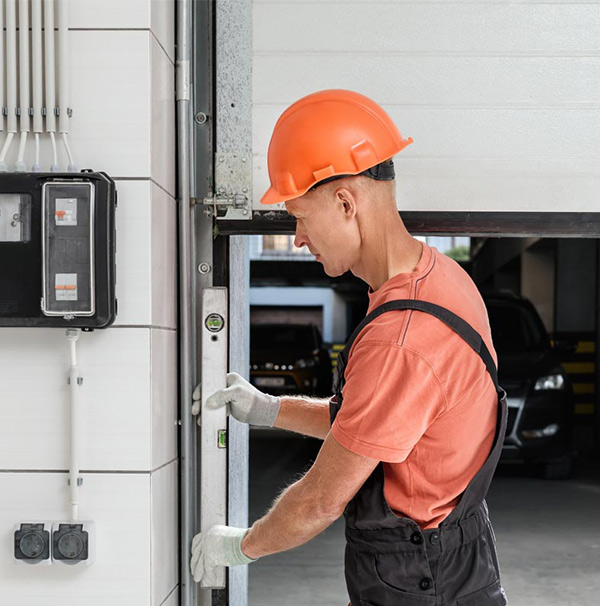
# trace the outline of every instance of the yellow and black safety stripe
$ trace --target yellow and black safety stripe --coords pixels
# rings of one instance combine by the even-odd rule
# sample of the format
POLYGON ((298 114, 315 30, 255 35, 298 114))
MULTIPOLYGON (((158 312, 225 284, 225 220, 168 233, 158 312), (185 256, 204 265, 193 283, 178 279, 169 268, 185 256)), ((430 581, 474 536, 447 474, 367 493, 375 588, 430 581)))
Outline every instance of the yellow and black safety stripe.
POLYGON ((332 345, 330 351, 330 356, 332 367, 334 371, 337 366, 337 358, 339 354, 345 347, 345 343, 337 343, 332 345))
POLYGON ((575 410, 575 415, 594 415, 596 403, 596 343, 593 339, 594 335, 590 334, 583 335, 579 332, 579 335, 572 335, 560 334, 560 341, 572 341, 578 345, 573 354, 562 356, 561 364, 568 376, 573 387, 575 410))

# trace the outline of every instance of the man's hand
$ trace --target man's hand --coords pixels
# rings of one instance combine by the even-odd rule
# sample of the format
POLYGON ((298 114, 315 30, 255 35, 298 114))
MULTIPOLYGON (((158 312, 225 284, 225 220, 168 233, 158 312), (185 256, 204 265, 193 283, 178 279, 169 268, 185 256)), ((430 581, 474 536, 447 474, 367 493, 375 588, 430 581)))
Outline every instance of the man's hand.
MULTIPOLYGON (((233 372, 227 374, 227 387, 211 395, 206 402, 207 408, 216 409, 227 405, 229 411, 238 421, 254 425, 272 427, 277 417, 281 404, 280 398, 260 392, 237 373, 233 372)), ((199 415, 201 406, 201 386, 197 385, 193 393, 193 399, 192 414, 199 415)), ((201 423, 200 417, 197 424, 201 423)))
POLYGON ((217 566, 234 566, 248 564, 257 561, 245 555, 241 547, 242 541, 249 529, 217 525, 212 527, 206 533, 199 533, 193 538, 191 550, 192 555, 190 564, 190 568, 195 581, 199 583, 205 575, 217 566))

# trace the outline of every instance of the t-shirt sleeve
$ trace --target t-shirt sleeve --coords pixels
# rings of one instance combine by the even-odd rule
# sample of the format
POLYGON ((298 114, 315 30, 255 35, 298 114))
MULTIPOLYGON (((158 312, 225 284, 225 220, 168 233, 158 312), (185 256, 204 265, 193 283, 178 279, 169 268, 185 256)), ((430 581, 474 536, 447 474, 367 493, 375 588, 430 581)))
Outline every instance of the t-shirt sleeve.
POLYGON ((403 462, 431 424, 446 409, 446 399, 441 383, 428 362, 420 355, 399 345, 384 343, 360 343, 355 346, 346 368, 345 377, 346 381, 342 392, 343 403, 331 430, 336 440, 346 448, 358 454, 391 463, 403 462))

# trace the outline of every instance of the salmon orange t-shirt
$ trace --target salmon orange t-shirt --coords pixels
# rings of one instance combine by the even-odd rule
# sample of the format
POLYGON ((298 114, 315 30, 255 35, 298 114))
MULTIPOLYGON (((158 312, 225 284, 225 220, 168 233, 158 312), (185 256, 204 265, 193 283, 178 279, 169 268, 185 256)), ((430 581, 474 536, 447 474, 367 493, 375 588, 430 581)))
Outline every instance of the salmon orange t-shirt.
MULTIPOLYGON (((416 310, 396 310, 382 314, 364 329, 351 348, 345 374, 342 406, 332 427, 333 436, 342 445, 355 453, 382 461, 385 475, 385 497, 392 510, 398 515, 412 518, 424 529, 437 527, 452 511, 470 481, 489 456, 495 433, 497 413, 497 394, 492 380, 480 356, 455 332, 434 316, 416 310)), ((394 275, 375 292, 369 291, 369 312, 387 301, 398 299, 420 299, 445 307, 468 322, 483 338, 497 364, 486 308, 474 282, 455 261, 424 243, 421 258, 413 272, 394 275)))

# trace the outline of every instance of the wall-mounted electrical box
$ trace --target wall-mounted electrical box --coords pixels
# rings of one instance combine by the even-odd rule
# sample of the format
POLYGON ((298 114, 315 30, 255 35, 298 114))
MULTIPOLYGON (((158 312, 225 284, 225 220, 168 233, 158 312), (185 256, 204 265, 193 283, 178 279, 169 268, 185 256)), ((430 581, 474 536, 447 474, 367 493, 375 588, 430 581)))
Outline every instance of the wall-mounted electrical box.
POLYGON ((72 521, 70 522, 19 522, 14 529, 14 559, 16 564, 41 565, 63 564, 72 566, 80 564, 88 566, 95 562, 96 526, 93 521, 72 521))
POLYGON ((39 326, 72 327, 90 330, 109 326, 116 318, 115 275, 115 224, 116 190, 114 181, 104 173, 87 172, 77 173, 4 173, 0 181, 0 326, 39 326))

